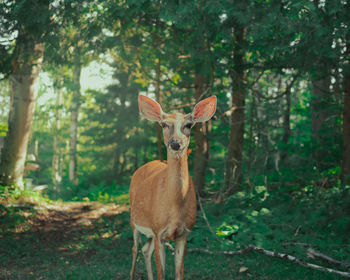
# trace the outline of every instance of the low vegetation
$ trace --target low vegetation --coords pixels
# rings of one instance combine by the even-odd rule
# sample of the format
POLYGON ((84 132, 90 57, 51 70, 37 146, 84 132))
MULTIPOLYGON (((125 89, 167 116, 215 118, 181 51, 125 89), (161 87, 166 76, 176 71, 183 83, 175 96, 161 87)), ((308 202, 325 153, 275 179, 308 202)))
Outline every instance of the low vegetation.
MULTIPOLYGON (((211 251, 234 250, 242 249, 251 244, 270 250, 295 256, 308 262, 335 269, 350 272, 349 268, 350 204, 349 194, 350 188, 334 188, 325 190, 310 186, 296 190, 279 189, 269 193, 262 185, 248 191, 237 193, 223 204, 219 204, 210 199, 203 200, 206 218, 219 240, 212 235, 203 216, 203 212, 199 211, 197 224, 189 237, 188 252, 185 263, 186 279, 342 279, 340 276, 303 267, 283 259, 275 259, 252 251, 242 255, 230 256, 191 252, 192 248, 203 248, 211 251), (343 263, 343 267, 326 263, 321 260, 308 257, 307 248, 312 248, 343 263)), ((0 208, 1 213, 0 244, 0 279, 127 279, 131 263, 132 236, 129 223, 128 203, 123 199, 118 202, 119 194, 109 197, 114 203, 106 202, 105 194, 96 198, 101 201, 67 202, 49 200, 38 193, 11 191, 7 191, 6 195, 2 192, 0 208)), ((142 253, 140 254, 136 271, 137 279, 147 279, 142 253)), ((170 280, 173 273, 171 250, 167 249, 167 269, 170 280)))

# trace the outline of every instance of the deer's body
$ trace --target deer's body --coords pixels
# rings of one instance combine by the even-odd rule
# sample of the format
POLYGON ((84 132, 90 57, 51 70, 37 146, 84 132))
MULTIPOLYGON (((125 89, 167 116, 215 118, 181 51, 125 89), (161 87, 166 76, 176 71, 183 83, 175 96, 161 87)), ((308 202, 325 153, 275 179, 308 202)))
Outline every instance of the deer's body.
POLYGON ((161 241, 168 240, 174 241, 178 238, 188 233, 192 228, 195 223, 196 217, 196 199, 194 186, 192 180, 188 174, 187 161, 187 155, 186 158, 176 159, 170 159, 168 163, 157 161, 150 162, 139 168, 134 174, 131 181, 130 189, 131 219, 132 226, 145 235, 151 235, 147 237, 158 237, 161 241), (155 213, 152 216, 151 212, 155 213))
POLYGON ((183 266, 188 234, 195 224, 196 216, 196 203, 195 188, 188 171, 187 149, 189 144, 190 129, 196 122, 209 120, 214 113, 216 106, 216 97, 210 97, 197 104, 192 114, 185 115, 177 113, 165 114, 158 103, 140 94, 139 99, 140 110, 147 119, 158 122, 162 125, 164 139, 167 149, 167 162, 155 161, 150 162, 137 169, 132 177, 130 187, 131 223, 134 238, 133 255, 133 261, 130 276, 133 280, 140 239, 140 234, 146 235, 148 240, 142 249, 149 279, 153 279, 151 257, 154 250, 158 279, 164 279, 165 267, 165 259, 164 242, 168 240, 175 241, 175 279, 183 279, 183 266))

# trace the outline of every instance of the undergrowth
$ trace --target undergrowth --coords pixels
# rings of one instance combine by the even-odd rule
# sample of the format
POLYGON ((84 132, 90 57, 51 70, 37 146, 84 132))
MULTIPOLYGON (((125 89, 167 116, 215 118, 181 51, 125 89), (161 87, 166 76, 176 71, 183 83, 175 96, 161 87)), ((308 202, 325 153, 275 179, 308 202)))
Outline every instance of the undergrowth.
MULTIPOLYGON (((345 271, 350 269, 335 266, 307 257, 307 248, 311 247, 327 255, 344 262, 349 261, 350 255, 349 237, 350 233, 350 187, 342 187, 322 189, 311 186, 302 188, 267 190, 263 185, 244 192, 237 193, 221 204, 209 200, 203 201, 206 214, 210 224, 220 241, 213 237, 199 210, 196 224, 188 238, 188 248, 207 248, 213 251, 241 249, 251 244, 270 250, 289 254, 312 263, 345 271)), ((0 279, 127 279, 131 262, 132 235, 129 224, 129 216, 127 212, 106 213, 96 220, 71 227, 68 220, 60 220, 59 229, 51 226, 50 229, 32 228, 33 222, 42 211, 35 205, 55 203, 44 196, 27 191, 7 191, 0 194, 1 231, 0 247, 5 254, 0 254, 0 279), (15 207, 22 201, 26 207, 15 207)), ((340 279, 339 276, 306 268, 286 261, 251 252, 243 255, 233 256, 211 255, 199 253, 188 253, 185 262, 185 279, 340 279)), ((76 197, 85 201, 80 208, 85 209, 93 199, 103 202, 127 203, 127 188, 113 188, 114 194, 110 194, 107 186, 102 193, 100 187, 86 189, 86 193, 81 193, 76 197)), ((136 270, 138 279, 147 279, 142 253, 140 254, 136 270)), ((174 277, 173 254, 167 249, 167 279, 174 277)), ((60 213, 65 213, 69 220, 69 212, 54 212, 47 210, 45 214, 52 224, 60 213)), ((103 204, 94 206, 103 208, 103 204)))
MULTIPOLYGON (((244 248, 250 244, 282 253, 287 253, 299 258, 325 266, 330 266, 307 257, 307 248, 314 248, 327 255, 344 262, 348 262, 350 258, 350 187, 322 189, 311 186, 293 190, 287 189, 281 189, 268 192, 265 187, 261 186, 253 189, 248 192, 239 192, 229 198, 222 205, 210 201, 205 204, 206 215, 213 229, 220 238, 221 243, 211 236, 203 219, 199 218, 192 235, 191 246, 204 248, 208 247, 212 250, 236 250, 244 248)), ((323 279, 331 279, 332 276, 328 275, 323 279)), ((283 275, 284 279, 289 279, 287 275, 283 275)), ((341 270, 345 268, 334 267, 341 270)))

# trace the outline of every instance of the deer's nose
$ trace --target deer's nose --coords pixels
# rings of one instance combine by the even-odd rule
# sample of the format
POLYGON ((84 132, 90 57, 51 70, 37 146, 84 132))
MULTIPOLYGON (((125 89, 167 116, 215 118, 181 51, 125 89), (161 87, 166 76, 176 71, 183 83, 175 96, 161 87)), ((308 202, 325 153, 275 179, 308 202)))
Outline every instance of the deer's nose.
POLYGON ((179 142, 178 142, 175 140, 170 140, 169 143, 170 148, 176 151, 180 149, 180 145, 179 142))

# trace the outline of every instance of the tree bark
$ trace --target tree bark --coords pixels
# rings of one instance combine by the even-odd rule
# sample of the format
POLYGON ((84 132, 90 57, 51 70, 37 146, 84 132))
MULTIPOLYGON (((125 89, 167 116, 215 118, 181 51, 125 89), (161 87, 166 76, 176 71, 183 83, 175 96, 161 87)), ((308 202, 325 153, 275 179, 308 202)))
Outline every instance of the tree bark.
POLYGON ((8 132, 4 142, 1 155, 0 172, 0 183, 4 185, 17 185, 23 188, 23 176, 28 144, 35 107, 36 97, 35 83, 38 77, 41 68, 43 57, 43 44, 35 43, 35 40, 29 36, 25 35, 18 37, 17 42, 16 51, 18 54, 17 60, 12 63, 14 67, 13 72, 10 76, 11 96, 11 100, 8 127, 8 132))
MULTIPOLYGON (((156 64, 156 75, 155 88, 156 98, 159 104, 163 103, 162 102, 162 100, 160 90, 160 79, 161 73, 160 64, 160 60, 158 57, 158 60, 156 64)), ((158 157, 161 162, 163 159, 162 147, 163 147, 162 135, 162 131, 160 126, 158 125, 160 124, 156 124, 157 136, 158 153, 158 157)))
MULTIPOLYGON (((197 190, 200 195, 203 195, 204 191, 206 170, 208 162, 209 154, 208 144, 207 139, 207 123, 197 123, 194 129, 195 141, 196 147, 195 145, 194 168, 194 183, 197 190)), ((201 96, 207 89, 209 85, 207 75, 200 73, 200 71, 204 69, 196 69, 195 78, 195 97, 197 102, 200 101, 201 96)))
POLYGON ((78 129, 79 116, 80 100, 80 84, 81 64, 79 54, 77 54, 75 59, 73 77, 73 95, 71 107, 71 112, 70 135, 70 149, 69 172, 69 179, 74 185, 78 185, 77 168, 77 151, 78 129))
POLYGON ((60 146, 61 146, 61 140, 62 140, 60 136, 61 134, 61 107, 63 103, 63 99, 62 90, 58 89, 56 93, 57 94, 56 105, 55 127, 54 129, 53 148, 52 170, 52 180, 55 187, 56 188, 61 183, 62 179, 62 175, 60 171, 61 169, 61 158, 62 150, 60 146))
POLYGON ((114 178, 112 179, 117 179, 115 178, 119 177, 120 156, 120 152, 117 146, 113 152, 113 156, 112 173, 114 178))
POLYGON ((326 167, 322 163, 323 159, 326 154, 326 143, 325 139, 326 135, 325 132, 327 119, 329 118, 328 103, 330 92, 330 76, 320 79, 312 81, 312 100, 311 104, 312 116, 312 131, 314 147, 313 150, 313 157, 315 162, 321 170, 326 167))
POLYGON ((235 44, 233 61, 234 67, 229 72, 232 82, 232 107, 230 134, 227 157, 225 180, 225 192, 230 195, 242 189, 242 171, 243 149, 245 114, 245 83, 246 77, 244 51, 242 47, 244 43, 246 35, 246 29, 242 26, 236 24, 234 32, 234 35, 236 39, 235 44))
POLYGON ((343 124, 343 140, 342 161, 342 169, 341 178, 342 184, 346 185, 350 185, 350 68, 349 71, 345 77, 344 98, 343 124))
POLYGON ((287 85, 285 93, 286 106, 283 118, 283 128, 284 132, 283 133, 282 141, 284 144, 281 157, 282 161, 286 161, 288 157, 288 149, 289 139, 291 135, 290 113, 291 109, 291 90, 293 85, 296 80, 295 76, 292 81, 287 85))
MULTIPOLYGON (((257 111, 256 98, 254 93, 253 91, 251 99, 252 98, 250 106, 249 119, 249 124, 248 145, 248 173, 249 175, 251 171, 256 157, 255 149, 256 145, 256 141, 254 136, 255 130, 254 130, 257 126, 258 125, 254 122, 256 121, 257 123, 257 116, 256 118, 257 111)), ((248 177, 248 182, 249 186, 251 184, 249 178, 248 177)))
POLYGON ((290 91, 287 91, 285 96, 286 102, 286 106, 283 119, 283 128, 284 132, 283 135, 282 140, 285 146, 284 147, 282 154, 282 160, 285 160, 288 154, 288 147, 289 139, 291 134, 290 119, 291 99, 291 95, 290 91))

